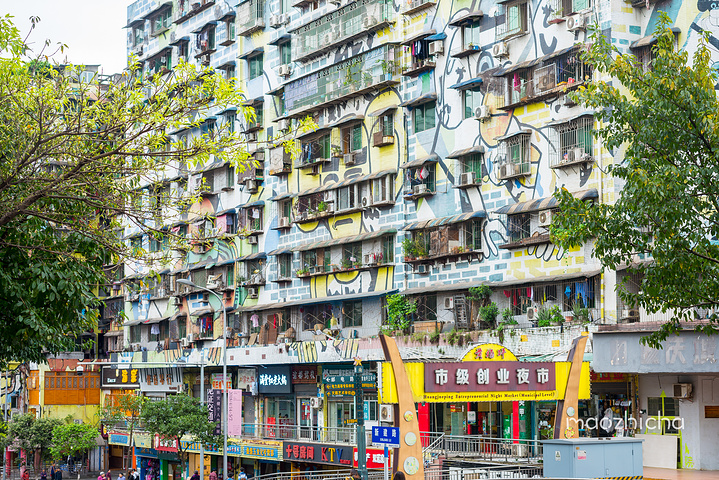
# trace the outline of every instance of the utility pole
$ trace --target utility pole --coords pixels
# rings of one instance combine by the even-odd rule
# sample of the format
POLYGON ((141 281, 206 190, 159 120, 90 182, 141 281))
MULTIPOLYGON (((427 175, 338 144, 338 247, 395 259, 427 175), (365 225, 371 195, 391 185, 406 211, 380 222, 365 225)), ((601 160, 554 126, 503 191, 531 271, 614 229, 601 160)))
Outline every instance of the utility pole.
POLYGON ((356 436, 358 455, 358 471, 362 480, 368 480, 368 472, 366 464, 366 436, 364 422, 364 407, 362 381, 363 379, 363 368, 361 360, 358 356, 354 361, 354 375, 355 397, 355 413, 357 418, 356 431, 356 436))

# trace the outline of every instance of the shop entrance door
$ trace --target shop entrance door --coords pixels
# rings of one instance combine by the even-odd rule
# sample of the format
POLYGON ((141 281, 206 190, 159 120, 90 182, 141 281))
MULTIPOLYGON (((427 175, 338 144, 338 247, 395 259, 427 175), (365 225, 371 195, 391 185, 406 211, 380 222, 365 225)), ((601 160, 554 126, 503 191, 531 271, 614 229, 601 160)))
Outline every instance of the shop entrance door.
POLYGON ((311 407, 311 398, 299 398, 298 400, 297 409, 299 417, 299 421, 298 423, 300 432, 300 438, 309 441, 319 441, 316 427, 317 425, 317 410, 312 408, 311 407))
POLYGON ((354 424, 352 420, 356 419, 355 412, 354 402, 348 401, 332 402, 329 409, 330 419, 329 425, 336 427, 328 432, 328 436, 333 439, 332 441, 345 443, 349 442, 352 438, 354 430, 354 424))

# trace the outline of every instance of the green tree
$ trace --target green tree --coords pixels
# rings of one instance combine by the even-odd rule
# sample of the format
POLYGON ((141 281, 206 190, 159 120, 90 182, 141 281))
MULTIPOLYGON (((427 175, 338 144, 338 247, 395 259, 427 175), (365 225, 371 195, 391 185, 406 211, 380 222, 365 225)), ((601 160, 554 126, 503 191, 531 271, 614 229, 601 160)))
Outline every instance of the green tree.
POLYGON ((52 440, 51 453, 54 458, 63 460, 69 456, 75 456, 84 454, 97 446, 96 440, 99 434, 97 427, 89 424, 82 424, 68 423, 56 425, 52 431, 52 440))
POLYGON ((184 475, 187 456, 186 449, 182 448, 181 437, 186 436, 192 437, 195 441, 206 445, 215 443, 218 438, 213 436, 217 423, 208 421, 208 409, 206 405, 201 405, 198 399, 189 396, 184 393, 170 396, 164 400, 147 402, 143 406, 141 415, 142 423, 146 431, 176 442, 181 462, 181 470, 184 475))
MULTIPOLYGON (((111 428, 120 424, 128 430, 131 439, 140 422, 140 418, 143 406, 148 398, 141 395, 129 394, 125 394, 117 397, 117 402, 107 405, 105 405, 101 411, 101 420, 103 424, 111 428)), ((133 460, 134 449, 130 449, 130 454, 128 462, 132 466, 133 460)), ((123 469, 127 467, 127 463, 123 463, 123 469)))
MULTIPOLYGON (((97 284, 105 284, 112 270, 103 270, 103 265, 118 265, 127 259, 147 259, 146 252, 122 239, 124 226, 134 226, 171 247, 187 241, 162 226, 186 215, 188 207, 199 199, 199 190, 191 191, 180 181, 170 182, 211 161, 227 161, 240 172, 250 164, 245 141, 227 122, 204 121, 216 110, 236 106, 247 121, 254 118, 254 109, 242 107, 244 97, 232 82, 208 69, 199 70, 182 61, 167 75, 144 75, 139 63, 121 75, 87 77, 83 68, 55 63, 51 52, 33 52, 19 34, 10 16, 0 16, 0 231, 0 366, 8 360, 43 362, 47 354, 74 349, 78 337, 96 325, 96 303, 93 293, 97 284), (190 138, 170 134, 200 128, 205 134, 190 138)), ((171 255, 168 247, 166 257, 154 259, 157 268, 171 255)), ((310 128, 312 121, 299 122, 301 130, 310 128)))
MULTIPOLYGON (((679 320, 694 320, 694 309, 713 309, 719 306, 719 185, 716 178, 719 167, 719 105, 715 88, 718 78, 705 37, 691 58, 688 53, 677 49, 675 34, 670 30, 671 20, 663 13, 654 34, 657 40, 651 48, 651 64, 648 68, 630 54, 621 54, 599 33, 594 34, 593 45, 584 55, 584 59, 595 68, 595 79, 576 94, 577 99, 594 110, 598 125, 597 135, 609 151, 623 156, 623 160, 607 167, 607 172, 622 189, 615 203, 588 204, 574 199, 568 191, 557 192, 561 213, 551 227, 552 240, 566 248, 594 240, 594 254, 605 268, 615 269, 621 265, 636 265, 631 269, 642 278, 639 292, 633 293, 620 284, 616 293, 627 304, 644 307, 648 312, 674 311, 674 318, 642 341, 656 347, 670 334, 680 330, 679 320)), ((696 328, 707 334, 716 332, 716 316, 711 323, 696 328)))
POLYGON ((15 444, 29 455, 34 454, 34 465, 37 472, 41 461, 49 452, 52 442, 54 427, 62 423, 58 419, 44 418, 36 419, 34 414, 15 415, 12 420, 8 423, 7 432, 7 442, 15 444))

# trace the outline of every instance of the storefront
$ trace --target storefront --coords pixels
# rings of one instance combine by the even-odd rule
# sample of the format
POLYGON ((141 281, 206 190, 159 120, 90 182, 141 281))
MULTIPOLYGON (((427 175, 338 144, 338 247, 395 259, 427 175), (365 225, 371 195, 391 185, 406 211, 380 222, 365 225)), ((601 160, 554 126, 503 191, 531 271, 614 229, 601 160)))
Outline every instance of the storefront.
POLYGON ((181 462, 178 455, 179 447, 176 439, 164 438, 158 435, 154 435, 154 445, 160 465, 160 480, 180 480, 186 478, 187 472, 181 472, 181 462))
MULTIPOLYGON (((571 362, 523 362, 518 360, 514 354, 499 344, 484 344, 472 348, 459 362, 404 363, 409 375, 414 397, 420 400, 418 404, 418 418, 421 431, 436 431, 451 435, 477 435, 513 439, 536 439, 540 434, 540 424, 544 426, 544 435, 548 434, 554 421, 554 410, 557 400, 563 399, 571 362)), ((396 390, 391 365, 383 362, 380 371, 383 385, 381 403, 397 403, 396 390)), ((589 363, 585 361, 582 366, 579 398, 586 401, 590 398, 590 386, 589 363)))
POLYGON ((318 441, 318 412, 316 408, 312 408, 312 398, 318 397, 318 376, 317 372, 318 368, 316 365, 300 365, 291 367, 291 379, 296 399, 297 423, 300 430, 300 438, 310 441, 318 441))
MULTIPOLYGON (((349 441, 352 434, 352 430, 356 424, 358 413, 355 409, 355 403, 357 394, 354 381, 354 372, 353 367, 341 366, 322 366, 322 382, 326 406, 326 420, 325 424, 336 435, 335 439, 339 441, 349 441)), ((377 418, 377 373, 366 370, 362 377, 363 402, 360 407, 363 411, 364 419, 370 427, 377 418)))
POLYGON ((127 459, 130 446, 130 437, 128 433, 122 432, 110 431, 108 435, 109 455, 107 467, 112 470, 122 470, 127 464, 127 459))
POLYGON ((140 480, 160 480, 160 463, 156 450, 151 448, 145 448, 135 447, 135 455, 137 458, 137 463, 140 474, 140 480))
POLYGON ((272 367, 259 367, 258 376, 258 393, 263 396, 263 404, 265 431, 265 436, 278 439, 291 438, 293 426, 296 420, 295 397, 293 393, 293 385, 291 381, 291 366, 274 366, 272 367))
MULTIPOLYGON (((110 404, 115 401, 116 395, 133 391, 139 387, 139 374, 138 369, 107 367, 102 367, 101 374, 101 389, 110 391, 110 393, 105 395, 105 403, 110 404)), ((125 432, 108 432, 108 457, 104 469, 119 470, 124 468, 129 465, 128 460, 131 444, 129 434, 125 432)))

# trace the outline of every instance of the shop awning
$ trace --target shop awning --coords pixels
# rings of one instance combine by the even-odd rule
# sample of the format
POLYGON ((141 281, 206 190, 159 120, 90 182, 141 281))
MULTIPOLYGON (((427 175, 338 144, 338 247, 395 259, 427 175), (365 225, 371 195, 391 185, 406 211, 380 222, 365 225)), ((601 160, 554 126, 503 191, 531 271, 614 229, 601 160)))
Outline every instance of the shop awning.
POLYGON ((475 218, 482 218, 486 217, 486 211, 476 211, 474 212, 468 212, 450 216, 435 218, 413 222, 402 228, 403 231, 409 231, 430 228, 462 222, 475 218))
POLYGON ((401 42, 401 45, 409 45, 414 42, 418 40, 424 39, 429 36, 437 34, 436 29, 432 29, 420 32, 407 38, 401 42))
POLYGON ((468 148, 456 150, 447 155, 446 158, 455 159, 463 157, 469 155, 479 153, 485 153, 485 146, 477 145, 468 148))
MULTIPOLYGON (((526 213, 549 209, 556 207, 558 203, 555 197, 551 196, 504 206, 495 211, 494 213, 511 215, 514 214, 526 213)), ((571 195, 578 199, 583 200, 598 199, 598 189, 589 189, 576 192, 571 195)))
POLYGON ((345 293, 341 292, 331 296, 311 298, 311 299, 296 300, 287 302, 280 302, 265 304, 260 304, 252 306, 243 306, 238 308, 237 311, 242 312, 250 312, 283 309, 292 306, 305 306, 326 303, 333 303, 386 296, 397 292, 397 289, 386 290, 358 293, 345 293))
POLYGON ((458 83, 451 86, 448 88, 459 90, 467 90, 479 87, 483 82, 482 78, 473 78, 462 82, 458 83))
POLYGON ((400 166, 401 169, 406 169, 419 167, 429 163, 436 163, 441 159, 438 155, 434 153, 414 160, 409 161, 405 163, 400 166))
POLYGON ((388 228, 371 232, 367 232, 357 235, 337 238, 303 244, 292 248, 293 251, 306 251, 321 248, 325 248, 337 245, 359 242, 380 237, 389 234, 393 234, 398 231, 394 228, 388 228))
POLYGON ((420 105, 434 101, 437 99, 437 94, 434 92, 428 93, 412 99, 405 102, 400 105, 400 106, 409 108, 413 108, 420 105))
MULTIPOLYGON (((658 39, 655 35, 652 35, 641 38, 641 39, 631 43, 629 49, 636 49, 652 45, 657 43, 658 39)), ((677 35, 681 33, 681 29, 677 27, 672 27, 671 29, 674 34, 677 35)))

